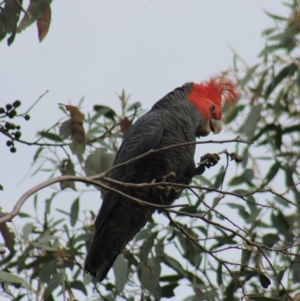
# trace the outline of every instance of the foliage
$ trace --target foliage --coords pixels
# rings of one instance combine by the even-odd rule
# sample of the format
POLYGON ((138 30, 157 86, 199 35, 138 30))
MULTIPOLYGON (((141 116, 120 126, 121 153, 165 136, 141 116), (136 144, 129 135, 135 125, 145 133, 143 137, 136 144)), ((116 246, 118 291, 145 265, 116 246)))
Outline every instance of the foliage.
MULTIPOLYGON (((184 301, 196 300, 293 300, 298 300, 297 292, 300 288, 299 227, 300 192, 297 186, 299 182, 299 116, 300 100, 299 96, 300 76, 297 50, 300 25, 300 16, 296 1, 289 1, 290 16, 285 17, 268 14, 275 21, 275 27, 263 31, 267 44, 258 57, 259 63, 249 67, 238 54, 234 54, 233 68, 226 72, 237 79, 241 93, 241 98, 237 106, 224 106, 224 121, 236 134, 253 142, 253 144, 236 143, 236 155, 221 152, 226 158, 226 164, 219 169, 212 178, 198 175, 177 204, 189 204, 163 210, 162 217, 155 214, 145 227, 118 257, 108 278, 99 285, 87 275, 83 277, 82 266, 94 229, 93 223, 96 213, 91 211, 83 212, 81 200, 87 188, 95 189, 73 181, 61 182, 61 189, 78 189, 78 194, 69 211, 53 207, 51 202, 63 192, 57 190, 45 200, 40 200, 38 194, 34 195, 35 213, 19 213, 27 221, 21 233, 13 234, 9 223, 2 224, 0 229, 7 252, 2 255, 0 276, 4 293, 15 300, 23 300, 29 295, 51 301, 62 294, 74 301, 77 290, 92 300, 98 300, 100 295, 104 300, 157 300, 173 297, 188 284, 194 292, 184 301), (40 216, 37 207, 39 202, 46 202, 45 212, 40 216), (233 160, 240 161, 240 154, 244 160, 238 166, 233 160), (57 218, 56 212, 60 212, 64 218, 57 218), (230 172, 231 168, 236 169, 235 176, 230 172)), ((21 139, 17 128, 9 129, 5 126, 10 114, 24 118, 28 114, 9 113, 14 108, 0 110, 0 132, 10 139, 10 151, 18 142, 36 146, 34 162, 37 175, 46 171, 51 179, 56 174, 93 176, 109 169, 123 137, 129 129, 134 118, 141 114, 141 103, 129 104, 129 98, 124 91, 119 97, 122 111, 119 115, 112 109, 101 104, 94 105, 94 111, 85 117, 79 108, 83 102, 76 106, 60 105, 67 119, 57 122, 50 129, 39 132, 40 138, 31 143, 21 139)))
POLYGON ((0 3, 0 41, 5 38, 7 34, 11 34, 7 40, 9 47, 13 42, 17 33, 19 33, 35 22, 37 26, 38 32, 38 37, 40 42, 44 39, 48 32, 50 26, 51 20, 51 5, 52 0, 31 0, 27 9, 22 8, 23 0, 5 0, 0 3), (24 15, 20 22, 19 21, 21 13, 22 11, 24 15))

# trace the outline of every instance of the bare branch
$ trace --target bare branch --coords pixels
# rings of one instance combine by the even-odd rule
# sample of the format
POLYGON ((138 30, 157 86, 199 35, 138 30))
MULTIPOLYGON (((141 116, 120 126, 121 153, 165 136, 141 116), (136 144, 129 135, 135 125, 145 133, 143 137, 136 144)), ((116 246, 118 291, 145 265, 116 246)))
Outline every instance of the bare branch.
POLYGON ((245 141, 240 139, 240 136, 235 137, 237 138, 226 140, 216 140, 198 141, 188 142, 177 144, 172 145, 165 147, 157 149, 152 149, 145 153, 141 155, 122 163, 114 166, 111 168, 105 171, 105 174, 111 173, 114 169, 121 167, 150 155, 158 152, 162 152, 166 150, 178 147, 183 147, 191 145, 206 144, 216 144, 231 143, 235 142, 239 143, 252 144, 252 142, 245 141))
POLYGON ((149 206, 162 209, 169 208, 186 206, 188 205, 160 205, 147 202, 133 197, 129 195, 95 180, 96 178, 101 180, 101 176, 85 177, 73 176, 69 175, 65 175, 47 180, 35 186, 23 194, 16 204, 11 212, 5 215, 0 218, 0 224, 4 222, 9 221, 13 218, 19 213, 22 206, 28 198, 39 191, 56 183, 67 181, 74 181, 81 182, 94 185, 94 186, 102 188, 106 190, 111 191, 133 201, 134 201, 144 206, 149 206))

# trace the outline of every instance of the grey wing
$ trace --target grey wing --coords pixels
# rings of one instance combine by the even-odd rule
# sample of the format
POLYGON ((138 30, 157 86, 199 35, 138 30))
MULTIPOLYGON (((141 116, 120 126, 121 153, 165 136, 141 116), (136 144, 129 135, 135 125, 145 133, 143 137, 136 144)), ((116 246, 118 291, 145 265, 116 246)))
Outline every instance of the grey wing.
MULTIPOLYGON (((115 165, 123 163, 138 156, 143 154, 152 149, 154 149, 160 144, 164 129, 161 122, 163 112, 151 112, 151 111, 138 119, 127 134, 116 157, 114 164, 115 165)), ((97 229, 101 228, 110 213, 116 205, 120 197, 118 194, 108 191, 106 194, 95 224, 97 229)), ((140 170, 140 164, 138 160, 128 165, 125 165, 114 170, 111 177, 116 180, 126 182, 131 182, 132 177, 140 170)))

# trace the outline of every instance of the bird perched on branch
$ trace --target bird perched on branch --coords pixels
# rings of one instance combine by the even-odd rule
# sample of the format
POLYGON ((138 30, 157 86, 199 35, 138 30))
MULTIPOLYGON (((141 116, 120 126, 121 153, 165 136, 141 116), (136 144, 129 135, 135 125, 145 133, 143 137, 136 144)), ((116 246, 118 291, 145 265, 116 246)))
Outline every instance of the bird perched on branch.
MULTIPOLYGON (((168 182, 184 184, 190 184, 193 176, 201 174, 209 167, 216 164, 219 159, 218 155, 208 154, 202 157, 201 161, 205 163, 196 167, 194 160, 195 144, 190 144, 179 147, 165 148, 172 145, 196 141, 196 137, 205 136, 212 132, 216 134, 221 131, 222 101, 229 103, 235 103, 238 97, 238 93, 233 82, 227 78, 213 77, 201 83, 187 83, 171 92, 155 103, 151 110, 139 118, 130 129, 126 135, 116 157, 114 165, 120 164, 144 154, 150 150, 162 149, 140 159, 131 162, 113 170, 111 178, 115 180, 127 183, 151 183, 168 182)), ((116 193, 108 190, 104 197, 103 203, 95 223, 95 233, 85 263, 85 270, 100 281, 104 279, 119 254, 125 247, 144 226, 157 208, 140 204, 116 193)), ((111 183, 111 187, 137 199, 159 205, 171 205, 181 194, 183 189, 175 186, 164 186, 147 188, 127 187, 111 183)))

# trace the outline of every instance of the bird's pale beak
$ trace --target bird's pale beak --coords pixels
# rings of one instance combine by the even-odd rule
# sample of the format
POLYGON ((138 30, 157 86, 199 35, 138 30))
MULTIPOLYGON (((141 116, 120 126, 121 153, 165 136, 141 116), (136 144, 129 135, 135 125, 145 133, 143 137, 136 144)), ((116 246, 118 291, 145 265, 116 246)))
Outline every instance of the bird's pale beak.
POLYGON ((222 129, 222 125, 221 121, 215 119, 211 119, 203 126, 198 128, 197 131, 197 136, 202 136, 202 137, 206 136, 211 132, 213 132, 215 134, 216 134, 220 133, 222 129))
POLYGON ((220 133, 222 129, 222 125, 221 121, 214 119, 210 119, 210 122, 209 120, 211 131, 215 134, 216 134, 220 133))

